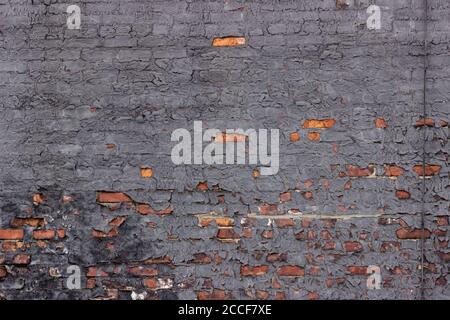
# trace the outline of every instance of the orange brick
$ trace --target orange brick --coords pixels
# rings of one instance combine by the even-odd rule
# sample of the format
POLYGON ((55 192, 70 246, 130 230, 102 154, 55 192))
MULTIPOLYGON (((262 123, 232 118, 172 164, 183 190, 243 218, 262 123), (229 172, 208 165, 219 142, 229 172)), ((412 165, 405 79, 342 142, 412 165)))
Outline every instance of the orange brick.
POLYGON ((140 171, 141 177, 146 178, 151 178, 153 175, 153 169, 151 168, 144 167, 140 169, 140 171))
POLYGON ((24 231, 21 229, 0 229, 0 240, 20 240, 24 238, 24 231))
POLYGON ((246 40, 245 37, 235 37, 229 36, 231 37, 214 38, 213 41, 212 45, 216 47, 239 46, 241 46, 246 44, 246 40))

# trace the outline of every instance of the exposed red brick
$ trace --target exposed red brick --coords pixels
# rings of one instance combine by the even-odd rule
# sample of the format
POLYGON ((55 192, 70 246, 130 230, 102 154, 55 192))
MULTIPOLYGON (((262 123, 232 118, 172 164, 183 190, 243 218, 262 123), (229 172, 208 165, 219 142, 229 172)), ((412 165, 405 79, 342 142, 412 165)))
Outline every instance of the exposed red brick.
POLYGON ((339 9, 344 9, 348 7, 350 5, 346 2, 349 0, 336 0, 336 8, 339 9))
POLYGON ((425 126, 434 127, 435 123, 434 119, 430 118, 422 118, 418 120, 417 120, 415 125, 416 127, 420 127, 425 126))
POLYGON ((385 120, 386 119, 378 118, 375 121, 375 127, 378 128, 387 128, 387 124, 385 120))
POLYGON ((171 265, 172 263, 172 258, 169 256, 165 256, 161 257, 149 258, 144 261, 145 264, 164 264, 171 265))
POLYGON ((39 193, 37 193, 33 195, 33 203, 34 205, 38 205, 44 202, 45 200, 45 196, 39 193))
POLYGON ((275 300, 285 300, 286 298, 285 293, 283 292, 280 291, 276 292, 275 296, 275 300))
POLYGON ((222 38, 217 37, 213 39, 213 41, 212 46, 219 47, 238 46, 240 46, 245 45, 246 41, 245 37, 229 36, 227 37, 220 37, 222 38))
POLYGON ((447 216, 438 216, 436 222, 437 225, 440 226, 448 226, 449 224, 449 217, 447 216))
POLYGON ((55 238, 55 231, 53 230, 37 230, 33 231, 33 238, 37 240, 50 240, 55 238))
POLYGON ((13 259, 12 263, 15 265, 28 265, 31 261, 31 256, 26 254, 17 254, 13 259))
POLYGON ((420 176, 431 176, 439 174, 441 169, 441 166, 437 165, 426 165, 425 167, 425 171, 423 170, 423 166, 421 165, 415 165, 412 170, 420 176))
POLYGON ((219 229, 216 237, 221 240, 236 240, 240 238, 239 234, 238 234, 232 229, 230 228, 226 228, 228 229, 219 229))
POLYGON ((261 300, 265 300, 269 298, 269 292, 262 290, 256 290, 255 294, 256 294, 257 299, 261 300))
POLYGON ((21 229, 0 229, 0 240, 20 240, 24 238, 24 231, 21 229))
POLYGON ((28 217, 24 218, 16 217, 12 219, 11 223, 10 223, 12 227, 21 227, 25 226, 36 227, 43 227, 45 224, 44 218, 38 218, 28 217))
POLYGON ((310 141, 320 141, 321 134, 318 132, 317 132, 311 131, 313 132, 308 132, 307 136, 310 141))
POLYGON ((120 192, 98 192, 97 195, 97 202, 102 203, 115 203, 128 202, 132 202, 132 200, 129 196, 124 193, 120 192))
POLYGON ((142 167, 140 170, 141 177, 146 178, 151 178, 153 175, 153 170, 152 168, 142 167))
POLYGON ((263 275, 267 273, 269 269, 269 266, 265 265, 255 266, 244 265, 246 266, 241 266, 240 270, 240 274, 243 276, 259 276, 263 275))
POLYGON ((309 292, 308 295, 308 300, 318 300, 319 298, 319 294, 316 292, 309 292))
POLYGON ((219 227, 230 227, 234 225, 234 219, 226 217, 215 217, 217 218, 213 218, 213 219, 219 227))
POLYGON ((0 279, 4 278, 6 277, 8 273, 6 268, 2 266, 0 266, 0 279))
POLYGON ((305 191, 307 192, 303 192, 302 195, 305 199, 309 200, 313 199, 313 192, 309 191, 305 191))
POLYGON ((327 242, 323 245, 323 249, 326 250, 334 250, 336 247, 336 242, 332 241, 331 242, 327 242))
POLYGON ((362 250, 363 248, 362 244, 360 242, 354 241, 346 241, 348 242, 344 242, 344 247, 345 251, 350 252, 358 252, 362 250))
POLYGON ((287 191, 289 192, 285 192, 281 194, 280 195, 279 199, 280 201, 281 202, 286 202, 291 201, 292 197, 291 192, 287 191))
POLYGON ((251 238, 252 236, 252 229, 248 227, 245 227, 243 228, 242 237, 247 238, 251 238))
POLYGON ((321 240, 322 239, 327 240, 331 240, 332 238, 332 234, 327 230, 322 230, 320 233, 321 240))
POLYGON ((282 219, 275 219, 275 223, 277 226, 277 227, 281 228, 294 227, 295 225, 295 221, 292 219, 288 218, 284 218, 282 219))
POLYGON ((273 238, 273 231, 271 230, 265 230, 263 231, 261 236, 266 239, 270 239, 273 238))
POLYGON ((278 268, 277 273, 279 276, 296 277, 302 277, 305 275, 305 271, 303 267, 296 266, 290 265, 286 265, 278 268))
POLYGON ((350 274, 355 275, 366 275, 367 273, 367 266, 347 266, 347 270, 350 274))
POLYGON ((409 199, 411 197, 410 193, 404 190, 397 190, 395 193, 396 197, 399 199, 409 199))
POLYGON ((66 237, 66 233, 64 229, 59 229, 58 228, 57 233, 58 238, 62 239, 66 237))
POLYGON ((106 232, 100 230, 92 229, 92 233, 93 237, 98 238, 107 238, 114 237, 118 235, 118 230, 115 228, 113 228, 106 232))
POLYGON ((152 214, 163 216, 164 215, 169 215, 173 213, 173 210, 171 206, 169 206, 165 209, 158 211, 154 209, 148 204, 140 203, 142 204, 138 204, 136 207, 137 212, 143 215, 147 215, 152 214))
POLYGON ((132 267, 127 269, 127 272, 135 276, 154 276, 158 275, 158 270, 154 268, 141 266, 135 266, 137 267, 132 267))
POLYGON ((263 204, 258 207, 259 212, 263 215, 270 215, 277 214, 278 212, 278 208, 276 204, 263 204))
POLYGON ((200 264, 208 264, 212 262, 212 258, 208 255, 205 253, 197 253, 195 254, 194 255, 194 259, 190 260, 189 263, 200 264))
POLYGON ((197 294, 198 301, 199 300, 222 300, 231 299, 231 294, 223 290, 218 289, 214 289, 212 292, 202 291, 197 294))
POLYGON ((366 168, 361 168, 357 166, 351 165, 346 165, 348 175, 351 177, 365 177, 370 176, 374 174, 374 167, 370 166, 366 168))
POLYGON ((303 127, 305 128, 322 129, 326 129, 331 128, 335 125, 336 121, 333 119, 320 119, 322 120, 314 119, 307 119, 309 120, 305 120, 303 127))
POLYGON ((199 182, 197 185, 197 189, 201 191, 207 191, 209 188, 207 182, 199 182))
POLYGON ((440 126, 443 127, 447 127, 449 124, 449 122, 441 119, 439 123, 440 126))
POLYGON ((296 142, 300 140, 300 136, 298 132, 294 132, 290 133, 290 141, 292 142, 296 142))
POLYGON ((213 138, 215 142, 217 142, 221 143, 234 142, 246 142, 247 138, 247 136, 243 134, 231 133, 222 133, 213 138))
POLYGON ((113 218, 108 224, 109 226, 114 227, 119 227, 127 220, 128 216, 120 216, 113 218))
POLYGON ((86 275, 88 277, 108 277, 109 274, 96 267, 89 267, 87 272, 86 275))
MULTIPOLYGON (((5 252, 14 252, 16 251, 23 246, 23 242, 15 241, 3 241, 2 244, 2 251, 5 252)), ((1 258, 0 260, 1 261, 1 258)), ((1 262, 0 263, 1 265, 1 262)))
POLYGON ((266 260, 267 262, 271 263, 275 262, 279 262, 286 261, 287 259, 287 254, 285 253, 271 253, 267 255, 266 260))
POLYGON ((423 233, 421 229, 412 229, 404 228, 402 227, 396 231, 397 238, 402 239, 421 239, 422 237, 426 238, 430 238, 431 234, 431 233, 428 229, 424 229, 423 233))
POLYGON ((352 182, 353 181, 349 180, 344 184, 344 190, 350 190, 352 186, 352 182))
POLYGON ((397 177, 403 174, 405 171, 402 167, 394 165, 389 165, 385 167, 384 175, 386 176, 393 177, 397 177))

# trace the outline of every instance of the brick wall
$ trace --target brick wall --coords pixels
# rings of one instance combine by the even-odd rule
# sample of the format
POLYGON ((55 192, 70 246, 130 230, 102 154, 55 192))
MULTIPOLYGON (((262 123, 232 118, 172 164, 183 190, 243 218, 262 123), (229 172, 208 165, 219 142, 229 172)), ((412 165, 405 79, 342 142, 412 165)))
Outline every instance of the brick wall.
POLYGON ((428 0, 428 24, 424 23, 425 9, 423 0, 347 0, 255 1, 31 0, 0 0, 0 298, 91 299, 130 299, 132 294, 146 292, 146 299, 301 299, 450 298, 448 238, 450 209, 449 150, 450 93, 448 85, 450 56, 448 36, 450 8, 446 1, 428 0), (191 127, 196 119, 209 128, 280 128, 280 171, 274 176, 262 176, 253 165, 174 165, 170 159, 172 130, 191 127), (372 3, 381 7, 381 30, 367 30, 367 9, 372 3), (81 7, 81 30, 68 30, 66 23, 68 5, 81 7), (70 265, 81 269, 81 289, 69 290, 70 265), (373 268, 380 268, 380 289, 369 289, 367 281, 373 268), (425 60, 427 64, 426 107, 423 111, 425 60), (425 33, 428 40, 426 60, 424 43, 425 33))

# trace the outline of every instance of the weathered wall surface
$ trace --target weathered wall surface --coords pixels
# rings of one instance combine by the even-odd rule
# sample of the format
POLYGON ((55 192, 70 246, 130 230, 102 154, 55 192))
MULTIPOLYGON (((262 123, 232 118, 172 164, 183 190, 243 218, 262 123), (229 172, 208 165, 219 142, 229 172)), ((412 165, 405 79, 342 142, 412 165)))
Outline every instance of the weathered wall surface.
POLYGON ((351 0, 348 7, 335 0, 262 1, 26 0, 0 0, 0 297, 8 299, 31 298, 59 299, 74 298, 130 299, 131 292, 147 292, 147 299, 221 298, 298 299, 450 298, 449 275, 449 128, 450 112, 448 18, 450 7, 447 1, 429 0, 427 91, 426 120, 424 116, 424 0, 351 0), (261 176, 252 165, 174 165, 170 159, 172 131, 179 127, 192 130, 195 119, 210 128, 280 128, 280 172, 274 176, 261 176), (75 4, 81 6, 81 30, 67 30, 67 6, 75 4), (381 30, 368 30, 366 10, 371 3, 381 7, 381 30), (81 289, 70 291, 66 284, 68 266, 78 266, 82 272, 81 289), (380 267, 381 287, 370 291, 367 286, 368 266, 380 267), (213 39, 226 36, 245 37, 245 44, 213 46, 213 39), (422 278, 422 248, 425 255, 422 278))

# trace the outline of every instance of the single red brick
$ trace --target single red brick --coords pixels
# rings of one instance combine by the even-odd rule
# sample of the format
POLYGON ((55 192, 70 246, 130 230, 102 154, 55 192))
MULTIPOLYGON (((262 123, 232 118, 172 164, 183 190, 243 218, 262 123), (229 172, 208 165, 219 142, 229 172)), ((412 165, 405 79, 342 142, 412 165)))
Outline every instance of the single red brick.
POLYGON ((418 127, 427 126, 432 127, 436 124, 435 123, 434 119, 430 118, 422 118, 418 120, 417 119, 415 126, 418 127))
POLYGON ((96 267, 89 267, 86 276, 89 277, 108 277, 108 273, 103 271, 100 269, 96 267))
POLYGON ((291 201, 292 197, 291 192, 287 191, 289 192, 285 192, 281 194, 280 195, 279 199, 280 201, 281 202, 286 202, 291 201))
POLYGON ((207 182, 199 182, 197 185, 197 189, 201 191, 207 191, 209 188, 207 182))
POLYGON ((431 176, 439 174, 441 169, 441 166, 437 165, 426 165, 424 171, 422 165, 417 165, 413 167, 413 171, 417 173, 420 176, 431 176))
POLYGON ((229 37, 215 38, 213 40, 212 46, 217 47, 239 46, 245 45, 246 41, 245 37, 227 36, 229 37))
POLYGON ((449 217, 447 216, 438 216, 437 219, 436 224, 439 226, 448 226, 449 224, 449 217))
POLYGON ((223 240, 235 240, 240 238, 239 234, 238 234, 232 229, 230 228, 222 229, 223 228, 219 229, 217 234, 217 238, 223 240))
POLYGON ((307 119, 309 120, 305 120, 303 127, 305 128, 324 129, 332 128, 335 124, 337 122, 333 119, 320 119, 322 120, 314 119, 307 119))
POLYGON ((321 136, 320 132, 316 132, 312 131, 313 132, 308 132, 307 136, 310 141, 320 141, 321 136))
POLYGON ((351 165, 346 165, 347 171, 349 176, 352 177, 365 177, 370 176, 374 174, 374 168, 371 166, 370 166, 366 168, 361 168, 357 166, 351 165))
POLYGON ((409 199, 411 197, 410 193, 404 190, 397 190, 395 193, 395 194, 398 199, 409 199))
POLYGON ((190 260, 189 263, 198 264, 208 264, 212 262, 212 258, 208 255, 205 253, 197 253, 195 254, 194 255, 194 259, 190 260))
POLYGON ((113 218, 108 224, 109 226, 114 227, 119 227, 127 220, 128 216, 120 216, 113 218))
POLYGON ((0 229, 0 240, 20 240, 24 238, 24 231, 21 229, 0 229))
POLYGON ((367 273, 367 266, 347 266, 347 270, 350 274, 355 275, 366 275, 367 273))
POLYGON ((270 215, 277 214, 278 212, 278 208, 276 204, 263 204, 258 207, 259 212, 264 215, 270 215))
POLYGON ((300 136, 298 132, 292 132, 290 135, 290 141, 292 142, 296 142, 300 140, 300 136))
POLYGON ((28 265, 31 261, 31 256, 26 254, 18 254, 13 258, 13 262, 11 262, 15 265, 28 265))
POLYGON ((426 238, 430 238, 431 234, 431 232, 427 229, 421 230, 423 229, 412 229, 404 228, 402 227, 396 231, 397 238, 402 239, 421 239, 422 237, 426 238))
POLYGON ((12 219, 11 223, 10 223, 12 227, 21 227, 25 226, 36 227, 43 227, 45 223, 44 218, 38 218, 28 217, 24 218, 16 217, 12 219))
POLYGON ((324 250, 334 250, 336 247, 336 242, 332 241, 330 242, 326 242, 323 247, 324 250))
POLYGON ((387 128, 387 124, 385 120, 386 119, 378 118, 375 121, 375 127, 378 128, 387 128))
POLYGON ((405 171, 402 167, 394 165, 389 165, 385 167, 384 175, 386 176, 393 177, 397 177, 403 174, 405 171))
POLYGON ((277 273, 279 276, 296 277, 302 277, 305 275, 305 271, 303 267, 296 266, 290 265, 286 265, 278 268, 277 273))
POLYGON ((266 261, 270 263, 277 262, 286 261, 287 259, 287 254, 285 253, 271 253, 267 255, 266 260, 266 261))
POLYGON ((358 252, 362 250, 363 248, 362 244, 360 242, 354 241, 346 241, 348 242, 344 242, 344 249, 348 252, 358 252))
POLYGON ((149 267, 137 266, 135 267, 131 267, 127 269, 127 272, 135 276, 154 276, 158 275, 158 270, 154 268, 149 267))
POLYGON ((55 231, 53 230, 37 230, 33 231, 33 238, 37 240, 50 240, 55 238, 55 231))
POLYGON ((275 224, 276 222, 277 227, 281 228, 294 227, 295 225, 295 221, 293 219, 287 218, 283 218, 281 219, 275 219, 275 224))
POLYGON ((229 299, 231 298, 231 294, 223 290, 217 289, 213 289, 213 292, 203 291, 198 292, 197 296, 198 300, 222 300, 229 299))
POLYGON ((97 195, 97 202, 102 203, 115 203, 128 202, 132 202, 132 200, 129 196, 124 193, 120 192, 98 192, 97 195))
POLYGON ((266 274, 269 269, 269 266, 265 265, 256 266, 252 266, 244 265, 246 266, 241 266, 240 270, 240 274, 243 276, 260 276, 266 274))
POLYGON ((309 292, 308 295, 308 300, 318 300, 319 298, 319 294, 316 292, 309 292))

